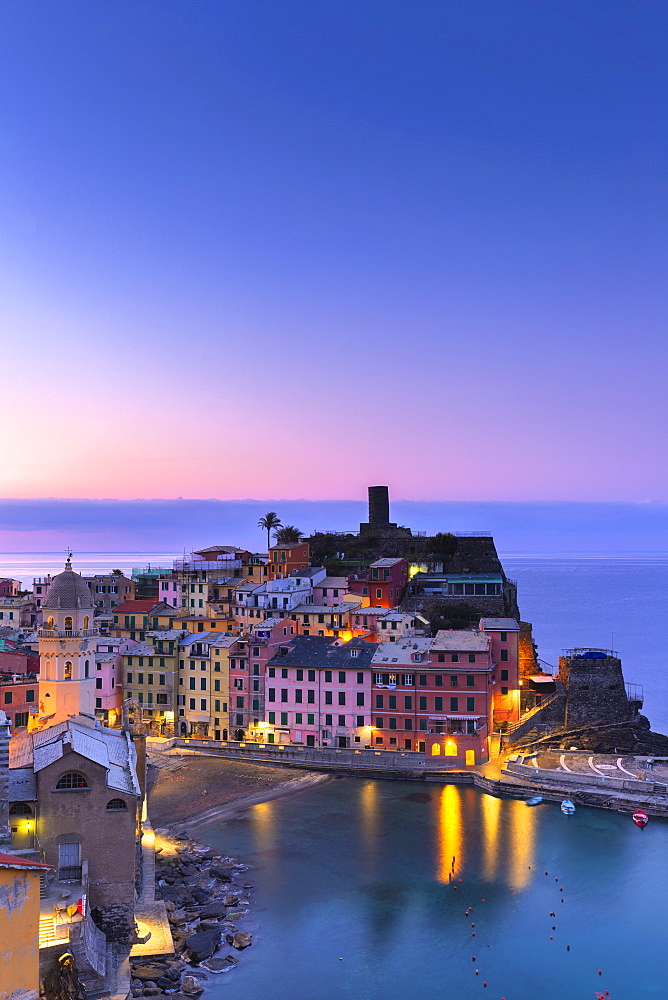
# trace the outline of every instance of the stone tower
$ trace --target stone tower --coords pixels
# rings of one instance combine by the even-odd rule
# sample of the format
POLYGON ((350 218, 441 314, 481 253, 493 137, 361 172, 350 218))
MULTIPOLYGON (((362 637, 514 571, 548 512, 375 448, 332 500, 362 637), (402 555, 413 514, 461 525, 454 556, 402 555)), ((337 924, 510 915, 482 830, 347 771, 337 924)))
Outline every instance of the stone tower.
POLYGON ((559 676, 566 693, 566 715, 565 724, 569 726, 618 723, 630 720, 633 715, 633 709, 627 696, 621 661, 613 651, 588 648, 579 648, 567 651, 559 659, 559 676))
POLYGON ((39 700, 40 716, 46 720, 46 725, 53 725, 79 714, 95 717, 96 665, 95 657, 99 632, 93 621, 94 601, 89 588, 80 575, 73 571, 69 557, 64 570, 53 579, 42 604, 43 621, 38 633, 40 665, 39 700))
POLYGON ((411 529, 400 527, 395 523, 390 522, 389 491, 388 486, 369 486, 368 491, 369 522, 360 523, 360 535, 373 535, 380 538, 404 538, 412 536, 411 529))

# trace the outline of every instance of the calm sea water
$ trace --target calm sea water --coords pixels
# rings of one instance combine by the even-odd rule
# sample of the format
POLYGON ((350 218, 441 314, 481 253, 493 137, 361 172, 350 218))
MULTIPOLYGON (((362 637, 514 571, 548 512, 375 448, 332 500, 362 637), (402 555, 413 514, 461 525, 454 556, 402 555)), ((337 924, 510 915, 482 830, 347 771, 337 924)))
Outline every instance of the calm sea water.
POLYGON ((638 830, 627 816, 580 808, 573 817, 563 817, 556 804, 530 808, 522 802, 496 799, 468 788, 342 778, 300 795, 253 807, 239 817, 201 827, 197 835, 219 849, 240 856, 253 865, 254 899, 252 922, 243 928, 255 932, 255 944, 243 954, 239 969, 214 982, 206 995, 216 998, 229 994, 278 1000, 347 1000, 355 995, 370 1000, 403 1000, 407 997, 484 998, 488 1000, 592 1000, 597 991, 609 990, 612 1000, 657 1000, 668 995, 665 961, 668 937, 665 915, 665 861, 668 850, 668 824, 653 819, 645 831, 638 830))

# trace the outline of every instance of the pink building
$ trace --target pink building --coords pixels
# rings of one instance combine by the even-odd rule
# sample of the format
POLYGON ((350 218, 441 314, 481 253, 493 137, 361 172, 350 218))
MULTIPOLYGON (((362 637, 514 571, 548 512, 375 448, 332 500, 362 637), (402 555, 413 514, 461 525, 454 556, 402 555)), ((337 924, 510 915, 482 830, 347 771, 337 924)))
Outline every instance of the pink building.
POLYGON ((513 723, 518 721, 520 717, 519 641, 520 637, 520 626, 518 620, 507 618, 484 618, 480 620, 479 627, 490 638, 493 661, 496 665, 493 676, 493 711, 495 723, 513 723))
POLYGON ((349 593, 348 581, 347 577, 326 577, 313 586, 313 604, 327 607, 341 604, 345 594, 349 593))
POLYGON ((176 576, 170 576, 166 577, 160 577, 158 583, 158 600, 175 608, 181 608, 181 586, 176 576))
POLYGON ((279 647, 294 637, 297 631, 293 620, 276 617, 267 619, 254 625, 248 632, 244 632, 242 638, 247 641, 250 667, 249 689, 249 719, 246 738, 256 742, 266 742, 265 705, 265 687, 268 662, 276 655, 279 647))
POLYGON ((404 597, 408 583, 408 562, 402 558, 382 558, 373 562, 365 573, 349 578, 349 592, 365 597, 369 600, 372 605, 388 609, 397 607, 404 597))
POLYGON ((8 578, 2 578, 0 581, 0 597, 13 597, 18 595, 21 589, 21 581, 8 578))
POLYGON ((95 655, 96 671, 95 711, 96 717, 102 719, 105 724, 112 726, 119 724, 123 697, 122 688, 122 653, 136 645, 133 641, 114 637, 100 637, 95 655))
POLYGON ((491 638, 483 632, 463 630, 441 630, 431 642, 427 663, 421 670, 417 668, 417 688, 423 688, 427 713, 426 754, 431 757, 442 756, 446 765, 469 766, 487 762, 492 725, 494 663, 491 638))
POLYGON ((334 638, 302 635, 279 645, 278 652, 268 663, 265 684, 265 710, 267 742, 303 744, 307 746, 363 747, 371 745, 371 663, 375 646, 359 638, 344 642, 334 638))

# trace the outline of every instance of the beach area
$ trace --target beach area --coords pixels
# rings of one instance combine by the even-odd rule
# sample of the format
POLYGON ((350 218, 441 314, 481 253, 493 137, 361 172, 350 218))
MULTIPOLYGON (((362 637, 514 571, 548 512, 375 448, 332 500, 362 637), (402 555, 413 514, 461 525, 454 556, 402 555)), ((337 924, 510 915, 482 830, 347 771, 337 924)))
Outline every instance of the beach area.
POLYGON ((325 774, 297 772, 290 768, 267 766, 225 759, 191 751, 170 752, 164 753, 148 753, 148 805, 150 818, 154 828, 162 827, 183 830, 191 830, 213 819, 229 816, 257 804, 279 797, 297 794, 317 784, 331 780, 331 776, 325 774))

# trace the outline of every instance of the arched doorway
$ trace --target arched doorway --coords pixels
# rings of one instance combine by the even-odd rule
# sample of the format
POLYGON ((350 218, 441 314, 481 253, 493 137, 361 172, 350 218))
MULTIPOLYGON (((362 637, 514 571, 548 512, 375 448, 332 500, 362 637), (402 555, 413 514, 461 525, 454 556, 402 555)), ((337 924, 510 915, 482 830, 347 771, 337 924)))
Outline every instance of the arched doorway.
POLYGON ((236 729, 235 732, 234 736, 235 740, 239 741, 243 741, 244 739, 244 730, 242 729, 236 729))

